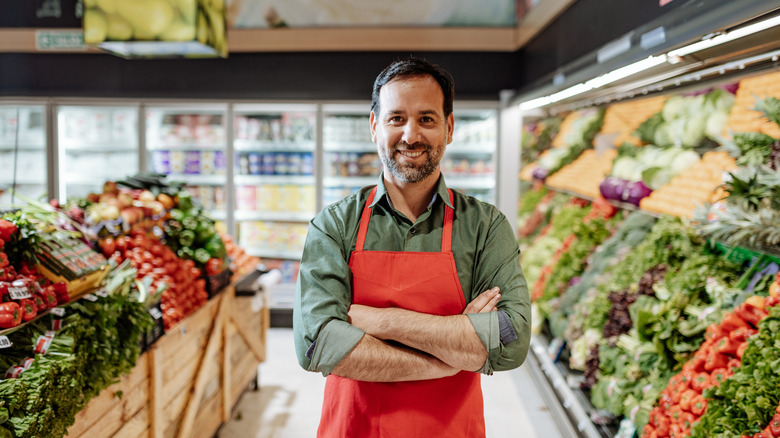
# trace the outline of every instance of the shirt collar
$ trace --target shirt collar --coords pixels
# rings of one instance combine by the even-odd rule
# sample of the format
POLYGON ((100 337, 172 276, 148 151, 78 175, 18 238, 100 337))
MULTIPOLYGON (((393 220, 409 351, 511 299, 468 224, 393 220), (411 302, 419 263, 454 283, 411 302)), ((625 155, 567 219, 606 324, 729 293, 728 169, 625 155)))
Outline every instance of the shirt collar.
MULTIPOLYGON (((437 198, 441 198, 450 208, 454 208, 451 200, 449 194, 443 174, 441 173, 436 185, 436 190, 428 206, 429 209, 433 205, 437 198)), ((377 186, 377 191, 374 199, 370 207, 374 207, 383 197, 387 197, 388 205, 392 205, 389 196, 387 196, 387 192, 383 176, 383 173, 380 173, 379 180, 377 186)))

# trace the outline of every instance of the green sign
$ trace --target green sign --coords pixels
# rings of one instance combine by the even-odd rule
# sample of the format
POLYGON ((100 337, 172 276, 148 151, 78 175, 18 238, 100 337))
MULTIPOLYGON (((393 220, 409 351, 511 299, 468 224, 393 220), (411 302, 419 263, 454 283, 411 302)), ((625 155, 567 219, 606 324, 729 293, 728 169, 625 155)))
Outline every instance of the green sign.
POLYGON ((76 50, 86 50, 83 39, 83 31, 80 29, 73 30, 39 30, 35 32, 35 42, 37 50, 46 51, 50 51, 65 50, 69 51, 76 50))

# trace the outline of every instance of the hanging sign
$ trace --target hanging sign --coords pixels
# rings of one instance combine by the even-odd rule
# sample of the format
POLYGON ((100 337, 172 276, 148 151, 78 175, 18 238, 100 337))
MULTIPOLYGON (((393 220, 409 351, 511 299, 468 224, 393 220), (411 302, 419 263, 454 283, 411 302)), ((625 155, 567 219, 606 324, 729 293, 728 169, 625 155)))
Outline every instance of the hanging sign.
POLYGON ((72 30, 37 30, 35 33, 35 44, 36 50, 45 51, 60 51, 65 50, 70 51, 86 49, 83 38, 83 33, 80 28, 72 30))

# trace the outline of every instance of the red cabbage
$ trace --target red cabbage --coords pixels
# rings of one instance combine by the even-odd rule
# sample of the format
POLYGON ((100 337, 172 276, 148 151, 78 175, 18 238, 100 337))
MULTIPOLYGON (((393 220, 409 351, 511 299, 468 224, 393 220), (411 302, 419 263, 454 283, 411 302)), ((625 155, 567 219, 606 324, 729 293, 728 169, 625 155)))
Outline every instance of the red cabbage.
POLYGON ((626 202, 630 203, 638 207, 641 199, 649 195, 653 191, 648 187, 641 181, 635 181, 633 182, 629 182, 626 186, 626 188, 623 192, 622 200, 626 202))
POLYGON ((543 167, 538 166, 533 169, 532 174, 532 178, 544 181, 546 178, 548 174, 548 169, 543 168, 543 167))
POLYGON ((600 183, 599 188, 602 195, 605 199, 612 200, 622 200, 626 185, 627 181, 623 179, 615 177, 607 177, 600 183))

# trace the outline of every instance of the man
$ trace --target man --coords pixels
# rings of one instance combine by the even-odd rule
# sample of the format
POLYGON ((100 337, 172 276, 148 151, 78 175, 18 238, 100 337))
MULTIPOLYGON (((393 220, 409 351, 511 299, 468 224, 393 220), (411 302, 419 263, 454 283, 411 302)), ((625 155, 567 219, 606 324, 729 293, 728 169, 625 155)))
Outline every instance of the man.
POLYGON ((312 220, 302 259, 293 315, 296 351, 302 368, 328 376, 318 437, 477 437, 485 435, 480 375, 516 368, 525 360, 530 340, 530 299, 520 266, 518 246, 508 221, 495 207, 447 189, 439 165, 454 130, 452 77, 437 66, 415 58, 396 61, 379 74, 374 85, 369 127, 384 167, 377 186, 368 187, 326 208, 312 220))

